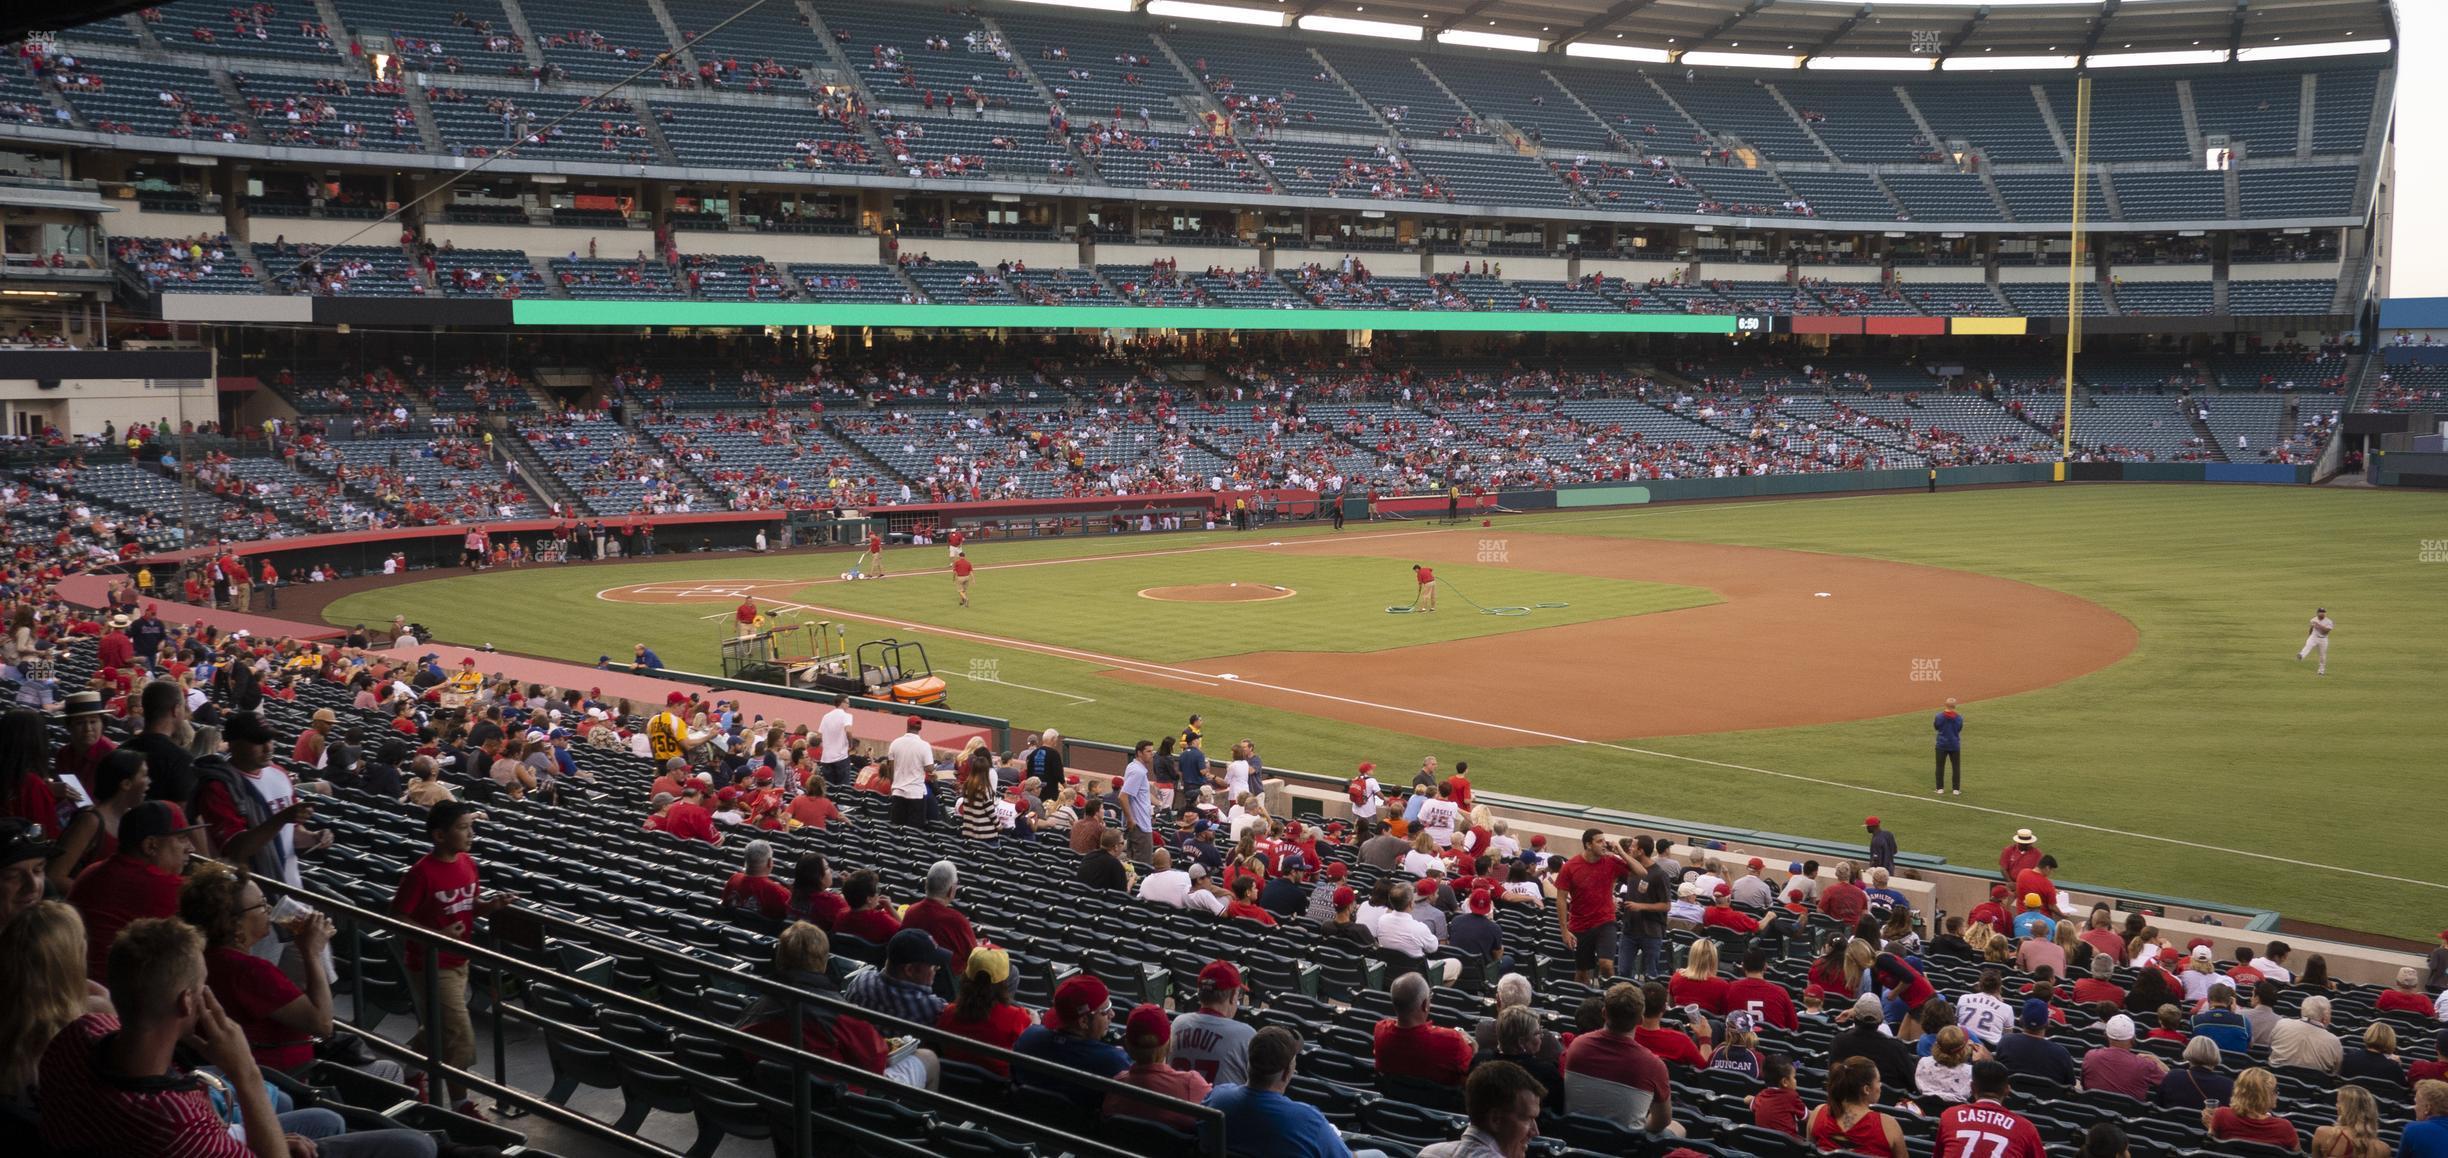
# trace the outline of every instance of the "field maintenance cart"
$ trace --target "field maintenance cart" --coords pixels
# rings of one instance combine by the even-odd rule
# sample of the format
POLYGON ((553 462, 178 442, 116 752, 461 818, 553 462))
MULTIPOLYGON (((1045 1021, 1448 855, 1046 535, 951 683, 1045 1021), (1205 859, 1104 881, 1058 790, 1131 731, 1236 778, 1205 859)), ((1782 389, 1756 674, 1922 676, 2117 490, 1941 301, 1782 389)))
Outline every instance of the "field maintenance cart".
POLYGON ((846 641, 846 626, 833 620, 774 625, 755 634, 722 640, 724 674, 727 678, 848 694, 899 703, 942 707, 946 700, 944 680, 933 673, 923 645, 889 638, 861 643, 853 656, 846 641))

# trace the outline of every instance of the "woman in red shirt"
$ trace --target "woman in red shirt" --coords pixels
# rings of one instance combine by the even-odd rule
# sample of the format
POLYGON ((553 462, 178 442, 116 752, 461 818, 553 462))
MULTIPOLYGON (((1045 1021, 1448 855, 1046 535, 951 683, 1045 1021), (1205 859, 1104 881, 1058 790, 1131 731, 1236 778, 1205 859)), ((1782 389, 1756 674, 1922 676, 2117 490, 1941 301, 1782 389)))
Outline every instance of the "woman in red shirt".
POLYGON ((1232 883, 1232 900, 1222 914, 1228 918, 1240 918, 1271 926, 1277 924, 1275 916, 1255 903, 1259 882, 1259 876, 1252 874, 1241 876, 1232 883))
POLYGON ((1676 1006, 1697 1005, 1710 1014, 1722 1016, 1727 1012, 1727 983, 1719 974, 1719 955, 1716 942, 1703 937, 1692 944, 1686 967, 1670 977, 1671 1002, 1676 1006))
MULTIPOLYGON (((982 945, 972 950, 962 974, 958 999, 942 1011, 937 1020, 938 1027, 963 1037, 1008 1050, 1034 1022, 1028 1011, 1014 1002, 1014 987, 1009 956, 1003 949, 982 945)), ((947 1046, 943 1058, 976 1064, 1001 1078, 1009 1078, 1009 1063, 947 1046)))
POLYGON ((2213 1141, 2239 1139, 2272 1145, 2289 1152, 2301 1151, 2300 1135, 2290 1121, 2273 1113, 2276 1099, 2275 1078, 2270 1070, 2252 1066, 2236 1076, 2228 1105, 2205 1105, 2202 1111, 2204 1127, 2213 1141))
POLYGON ((1850 1153, 1882 1158, 1909 1158, 1909 1152, 1900 1127, 1894 1120, 1872 1108, 1880 1095, 1880 1083, 1875 1064, 1864 1057, 1849 1057, 1832 1064, 1828 1074, 1829 1101, 1811 1112, 1804 1131, 1815 1149, 1823 1153, 1850 1153))
POLYGON ((275 965, 248 951, 271 934, 270 906, 259 887, 222 865, 209 863, 188 877, 179 894, 179 918, 205 935, 206 983, 224 1008, 244 1032, 258 1064, 270 1069, 291 1072, 313 1061, 315 1039, 333 1032, 333 1007, 329 984, 320 967, 321 951, 333 932, 331 921, 317 913, 301 921, 294 937, 309 984, 302 990, 275 965))
POLYGON ((847 910, 835 920, 833 932, 838 936, 852 936, 881 946, 900 930, 901 924, 882 891, 878 874, 871 870, 860 870, 847 879, 842 890, 847 910))

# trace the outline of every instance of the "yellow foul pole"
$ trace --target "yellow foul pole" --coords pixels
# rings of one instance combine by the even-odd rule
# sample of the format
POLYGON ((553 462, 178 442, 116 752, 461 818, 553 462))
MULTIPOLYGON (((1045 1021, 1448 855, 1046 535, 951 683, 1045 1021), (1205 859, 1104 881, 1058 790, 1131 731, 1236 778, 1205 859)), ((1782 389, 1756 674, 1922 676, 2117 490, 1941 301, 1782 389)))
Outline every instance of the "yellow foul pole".
POLYGON ((2084 225, 2091 97, 2091 80, 2087 74, 2078 77, 2075 112, 2069 267, 2067 289, 2067 326, 2063 375, 2063 402, 2061 426, 2061 461, 2071 460, 2074 404, 2074 366, 2081 344, 2085 307, 2081 290, 2085 274, 2084 225))

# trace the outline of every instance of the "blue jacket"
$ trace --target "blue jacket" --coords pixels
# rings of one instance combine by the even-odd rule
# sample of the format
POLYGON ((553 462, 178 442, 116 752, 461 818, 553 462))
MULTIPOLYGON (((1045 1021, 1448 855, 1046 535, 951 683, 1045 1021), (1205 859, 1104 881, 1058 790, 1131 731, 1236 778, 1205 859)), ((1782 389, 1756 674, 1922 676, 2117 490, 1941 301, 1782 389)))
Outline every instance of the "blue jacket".
POLYGON ((1960 715, 1942 711, 1934 717, 1933 724, 1936 735, 1936 749, 1940 751, 1960 751, 1963 719, 1960 715))

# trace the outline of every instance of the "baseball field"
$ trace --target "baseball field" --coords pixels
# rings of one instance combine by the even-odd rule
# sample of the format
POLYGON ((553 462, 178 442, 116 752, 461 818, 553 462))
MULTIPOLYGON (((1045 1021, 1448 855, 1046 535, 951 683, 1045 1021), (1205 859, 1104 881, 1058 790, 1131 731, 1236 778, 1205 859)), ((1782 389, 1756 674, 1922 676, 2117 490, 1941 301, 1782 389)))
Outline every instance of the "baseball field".
POLYGON ((783 618, 848 620, 852 642, 888 635, 923 641, 955 708, 1125 744, 1204 714, 1212 757, 1248 736, 1271 765, 1340 774, 1369 759, 1400 783, 1424 756, 1466 761, 1481 788, 1853 841, 1876 813, 1908 848, 1985 866, 2016 827, 2034 827, 2071 880, 2273 907, 2306 921, 2428 940, 2448 912, 2437 745, 2448 599, 2448 509, 2435 494, 2126 483, 1503 515, 1487 526, 1417 522, 971 544, 974 606, 958 607, 943 546, 892 548, 881 580, 842 581, 850 554, 696 555, 422 579, 338 599, 323 614, 338 625, 408 616, 444 640, 589 663, 646 642, 673 668, 712 672, 742 594, 783 618), (1953 696, 1966 716, 1963 795, 1931 796, 1930 713, 1953 696), (2327 676, 2295 658, 2316 605, 2337 622, 2327 676), (1440 609, 1413 614, 1413 563, 1435 568, 1440 609))

